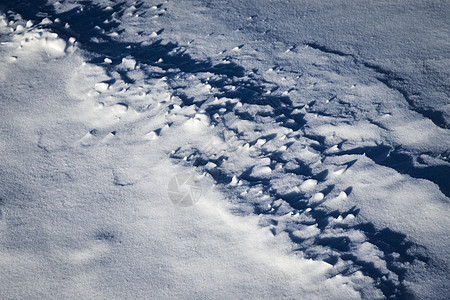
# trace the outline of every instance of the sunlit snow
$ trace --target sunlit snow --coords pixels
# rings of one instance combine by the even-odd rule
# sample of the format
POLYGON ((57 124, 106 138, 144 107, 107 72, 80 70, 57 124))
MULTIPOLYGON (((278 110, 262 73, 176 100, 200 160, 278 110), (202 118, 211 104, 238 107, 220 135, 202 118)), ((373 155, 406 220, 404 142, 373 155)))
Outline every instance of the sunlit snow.
POLYGON ((0 299, 442 299, 449 297, 450 104, 449 99, 449 3, 420 1, 286 1, 252 0, 144 1, 74 0, 0 1, 0 299))

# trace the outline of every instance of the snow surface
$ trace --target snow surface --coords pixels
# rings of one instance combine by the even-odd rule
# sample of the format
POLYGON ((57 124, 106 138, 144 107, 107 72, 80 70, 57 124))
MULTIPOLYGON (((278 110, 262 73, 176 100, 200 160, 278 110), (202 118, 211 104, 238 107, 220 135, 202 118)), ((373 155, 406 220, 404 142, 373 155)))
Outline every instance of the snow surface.
POLYGON ((449 194, 450 156, 448 61, 448 2, 403 1, 391 4, 380 1, 332 1, 124 1, 67 1, 0 1, 0 131, 0 299, 251 299, 375 299, 392 298, 445 299, 449 294, 449 194))

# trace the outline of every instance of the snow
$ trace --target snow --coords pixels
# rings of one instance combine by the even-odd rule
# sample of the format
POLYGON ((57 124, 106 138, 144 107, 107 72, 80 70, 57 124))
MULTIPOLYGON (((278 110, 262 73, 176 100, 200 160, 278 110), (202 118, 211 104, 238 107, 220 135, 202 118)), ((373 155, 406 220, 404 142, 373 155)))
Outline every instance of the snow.
POLYGON ((390 4, 370 1, 351 6, 348 2, 272 1, 127 1, 119 5, 110 0, 0 3, 0 120, 0 290, 3 299, 181 299, 257 299, 302 298, 321 299, 446 298, 449 286, 449 145, 446 46, 450 40, 445 30, 447 2, 426 5, 419 0, 390 4))
POLYGON ((448 77, 449 63, 448 55, 449 21, 447 17, 450 6, 449 1, 427 1, 423 0, 390 2, 362 0, 357 3, 343 0, 333 1, 290 1, 282 5, 277 1, 256 0, 244 1, 235 0, 229 3, 215 2, 216 9, 219 13, 215 15, 234 29, 253 32, 264 32, 267 40, 273 42, 277 41, 296 46, 307 44, 329 52, 352 56, 374 70, 386 75, 391 87, 406 92, 408 100, 413 108, 432 118, 435 123, 449 129, 448 77), (242 18, 233 18, 239 14, 242 18))

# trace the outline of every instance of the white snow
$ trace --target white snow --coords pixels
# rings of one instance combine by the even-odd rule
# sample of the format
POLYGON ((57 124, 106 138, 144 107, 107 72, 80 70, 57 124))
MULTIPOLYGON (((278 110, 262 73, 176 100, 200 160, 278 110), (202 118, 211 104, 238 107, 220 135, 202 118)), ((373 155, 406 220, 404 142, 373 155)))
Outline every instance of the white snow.
POLYGON ((425 4, 420 0, 390 4, 367 2, 352 6, 345 1, 289 1, 282 4, 271 1, 127 1, 121 5, 109 0, 71 1, 45 3, 41 8, 8 3, 0 14, 0 217, 0 287, 2 299, 294 299, 320 299, 445 298, 449 281, 449 148, 446 46, 450 39, 445 28, 447 3, 425 4))

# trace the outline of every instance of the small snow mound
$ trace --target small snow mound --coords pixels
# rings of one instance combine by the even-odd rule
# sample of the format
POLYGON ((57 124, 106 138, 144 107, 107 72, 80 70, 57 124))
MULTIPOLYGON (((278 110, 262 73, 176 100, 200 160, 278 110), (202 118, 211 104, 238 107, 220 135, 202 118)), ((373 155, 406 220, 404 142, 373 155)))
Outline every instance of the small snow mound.
POLYGON ((46 25, 54 23, 48 18, 44 18, 40 23, 40 25, 46 25))
POLYGON ((210 124, 208 116, 204 114, 195 114, 195 116, 189 119, 184 123, 184 127, 190 131, 198 131, 202 129, 206 129, 209 125, 210 124))
POLYGON ((317 193, 312 196, 310 201, 314 203, 315 202, 316 202, 320 201, 324 199, 324 194, 320 192, 318 193, 317 193))
POLYGON ((125 69, 132 70, 134 70, 136 67, 136 60, 132 58, 123 58, 120 66, 125 69))
POLYGON ((146 134, 146 139, 151 140, 153 140, 157 139, 158 136, 156 132, 152 131, 146 134))
POLYGON ((260 177, 264 176, 269 175, 271 174, 272 170, 269 166, 256 166, 252 169, 251 176, 254 177, 260 177))
POLYGON ((347 199, 348 196, 347 195, 344 191, 341 191, 339 195, 334 199, 337 200, 343 200, 347 199))
POLYGON ((309 179, 305 181, 300 185, 300 190, 305 191, 309 191, 313 189, 314 189, 318 182, 317 180, 313 179, 309 179))
POLYGON ((230 186, 234 186, 238 185, 239 181, 237 177, 236 176, 235 174, 232 178, 231 183, 230 181, 230 186))
POLYGON ((355 219, 355 215, 351 214, 349 214, 344 218, 343 222, 346 223, 347 223, 355 219))
POLYGON ((65 55, 66 43, 65 41, 59 38, 48 37, 42 40, 42 45, 48 55, 52 57, 60 57, 65 55))
POLYGON ((338 145, 335 145, 329 148, 324 151, 325 154, 331 154, 335 153, 339 151, 338 145))
POLYGON ((265 144, 266 143, 266 139, 258 139, 256 143, 256 146, 261 146, 265 144))
POLYGON ((96 91, 101 92, 101 93, 106 92, 109 88, 109 84, 102 82, 98 83, 96 83, 94 87, 96 91))
POLYGON ((333 170, 333 172, 334 174, 339 175, 343 174, 346 171, 347 167, 346 165, 342 165, 337 167, 333 170))
POLYGON ((116 103, 112 108, 112 110, 116 115, 120 115, 126 113, 127 109, 128 111, 128 106, 126 104, 120 103, 116 103))
POLYGON ((24 31, 24 26, 23 26, 19 24, 16 28, 15 31, 15 32, 20 33, 20 32, 24 31))

